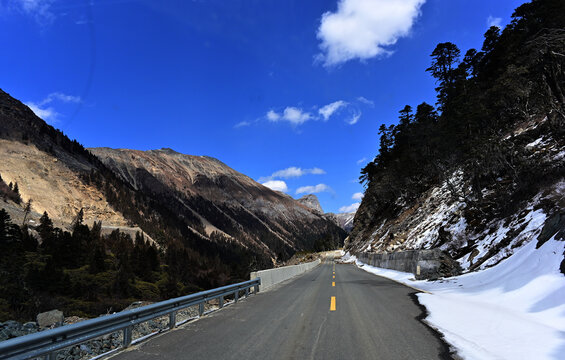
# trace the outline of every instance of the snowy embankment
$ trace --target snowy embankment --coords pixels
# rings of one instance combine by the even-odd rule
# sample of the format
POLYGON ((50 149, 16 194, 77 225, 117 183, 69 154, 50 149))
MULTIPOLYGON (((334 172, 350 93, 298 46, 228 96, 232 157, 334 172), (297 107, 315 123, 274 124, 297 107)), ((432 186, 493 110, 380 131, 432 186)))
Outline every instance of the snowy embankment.
POLYGON ((459 355, 465 359, 565 359, 565 277, 559 270, 565 247, 565 242, 557 241, 552 238, 537 250, 535 241, 529 242, 507 259, 488 269, 438 281, 415 281, 413 274, 378 268, 360 262, 347 253, 341 261, 354 262, 363 270, 392 279, 427 292, 418 294, 419 301, 430 312, 425 321, 445 335, 445 340, 453 346, 459 355))

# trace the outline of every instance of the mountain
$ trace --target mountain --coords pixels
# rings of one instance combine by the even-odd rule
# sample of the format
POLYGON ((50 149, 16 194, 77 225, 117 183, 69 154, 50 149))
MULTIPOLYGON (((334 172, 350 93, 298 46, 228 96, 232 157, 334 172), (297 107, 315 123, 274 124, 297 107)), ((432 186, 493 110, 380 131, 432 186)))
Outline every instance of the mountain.
MULTIPOLYGON (((468 271, 483 269, 497 264, 531 241, 539 247, 550 239, 565 240, 565 62, 565 19, 562 15, 565 8, 563 1, 533 1, 521 6, 514 12, 511 23, 503 30, 492 26, 486 33, 482 50, 469 49, 462 58, 456 44, 440 43, 432 54, 432 66, 427 69, 437 80, 438 108, 422 102, 413 113, 410 105, 401 110, 398 125, 380 127, 380 153, 362 171, 361 179, 368 186, 355 218, 354 226, 346 246, 349 251, 391 252, 412 249, 440 248, 446 251, 468 271)), ((560 270, 565 274, 565 258, 560 270)))
POLYGON ((312 194, 307 194, 297 200, 297 201, 307 207, 313 210, 315 214, 322 214, 324 218, 328 219, 344 230, 348 234, 353 228, 353 221, 355 216, 355 212, 347 213, 340 213, 336 214, 332 213, 324 213, 322 208, 316 195, 312 194))
POLYGON ((130 150, 92 149, 101 159, 36 116, 27 106, 0 89, 0 200, 0 273, 11 275, 0 277, 0 321, 11 318, 28 319, 38 312, 58 307, 67 313, 97 315, 109 308, 121 308, 129 303, 132 297, 154 301, 247 279, 251 271, 268 268, 291 257, 297 251, 324 250, 341 246, 346 235, 338 226, 285 194, 274 192, 213 158, 185 155, 166 149, 145 152, 130 150))
POLYGON ((352 231, 354 224, 355 212, 350 212, 352 213, 345 213, 331 214, 336 217, 337 224, 348 233, 352 231))
POLYGON ((324 212, 322 208, 316 195, 312 194, 307 194, 309 195, 305 195, 297 200, 298 202, 320 214, 324 214, 324 212))
POLYGON ((219 236, 234 242, 257 253, 265 255, 274 260, 287 258, 295 252, 311 249, 318 237, 330 237, 337 247, 343 236, 341 230, 329 221, 290 197, 270 189, 229 167, 220 161, 210 157, 185 155, 170 149, 143 151, 121 149, 93 148, 89 150, 124 181, 139 191, 153 194, 159 198, 175 199, 179 209, 186 218, 191 218, 191 231, 199 236, 210 239, 219 236))

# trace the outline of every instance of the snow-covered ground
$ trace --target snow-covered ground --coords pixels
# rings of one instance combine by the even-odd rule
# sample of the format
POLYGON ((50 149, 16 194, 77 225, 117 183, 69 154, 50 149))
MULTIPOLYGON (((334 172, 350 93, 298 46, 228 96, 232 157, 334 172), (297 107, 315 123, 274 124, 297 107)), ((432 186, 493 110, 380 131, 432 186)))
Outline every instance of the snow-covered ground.
POLYGON ((387 277, 427 292, 418 294, 419 301, 427 308, 429 314, 425 321, 445 335, 446 341, 451 344, 464 359, 565 359, 565 277, 559 270, 565 247, 565 242, 557 241, 552 238, 537 250, 536 242, 532 241, 522 247, 507 259, 488 269, 438 281, 416 281, 413 274, 406 273, 374 267, 360 262, 347 253, 341 261, 354 262, 363 270, 382 276, 387 277))

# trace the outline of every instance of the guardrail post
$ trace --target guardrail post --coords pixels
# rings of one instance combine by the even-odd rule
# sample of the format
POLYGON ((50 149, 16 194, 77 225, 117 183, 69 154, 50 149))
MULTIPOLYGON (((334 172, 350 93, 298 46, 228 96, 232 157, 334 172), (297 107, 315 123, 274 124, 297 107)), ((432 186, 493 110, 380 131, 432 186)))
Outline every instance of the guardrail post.
POLYGON ((45 355, 45 360, 56 360, 57 358, 57 356, 58 352, 56 351, 52 351, 54 352, 51 352, 45 355))
POLYGON ((173 329, 176 325, 176 317, 177 313, 178 312, 174 311, 170 313, 169 314, 169 329, 173 329))
POLYGON ((224 302, 224 296, 220 296, 219 299, 219 308, 223 308, 224 302))
POLYGON ((130 346, 132 341, 132 330, 133 330, 132 326, 129 326, 123 329, 123 347, 126 348, 130 346))
POLYGON ((259 285, 255 285, 254 288, 254 293, 258 293, 259 291, 259 285))
POLYGON ((248 286, 245 290, 245 297, 247 298, 249 295, 249 288, 248 286))
POLYGON ((204 312, 204 302, 200 302, 199 305, 199 316, 202 316, 204 312))
POLYGON ((239 289, 235 291, 234 296, 234 300, 237 304, 239 296, 239 295, 239 289))

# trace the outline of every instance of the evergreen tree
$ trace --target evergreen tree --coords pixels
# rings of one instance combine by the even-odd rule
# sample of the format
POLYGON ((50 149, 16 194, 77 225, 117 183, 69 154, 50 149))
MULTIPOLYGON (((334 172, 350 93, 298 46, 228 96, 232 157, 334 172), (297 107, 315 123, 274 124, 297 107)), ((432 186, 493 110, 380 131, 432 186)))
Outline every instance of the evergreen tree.
POLYGON ((454 71, 455 66, 460 56, 460 51, 456 45, 450 42, 445 42, 437 45, 431 55, 433 59, 430 67, 426 69, 437 80, 438 86, 436 90, 438 93, 438 103, 441 109, 444 107, 448 100, 450 93, 454 86, 456 75, 454 71))

